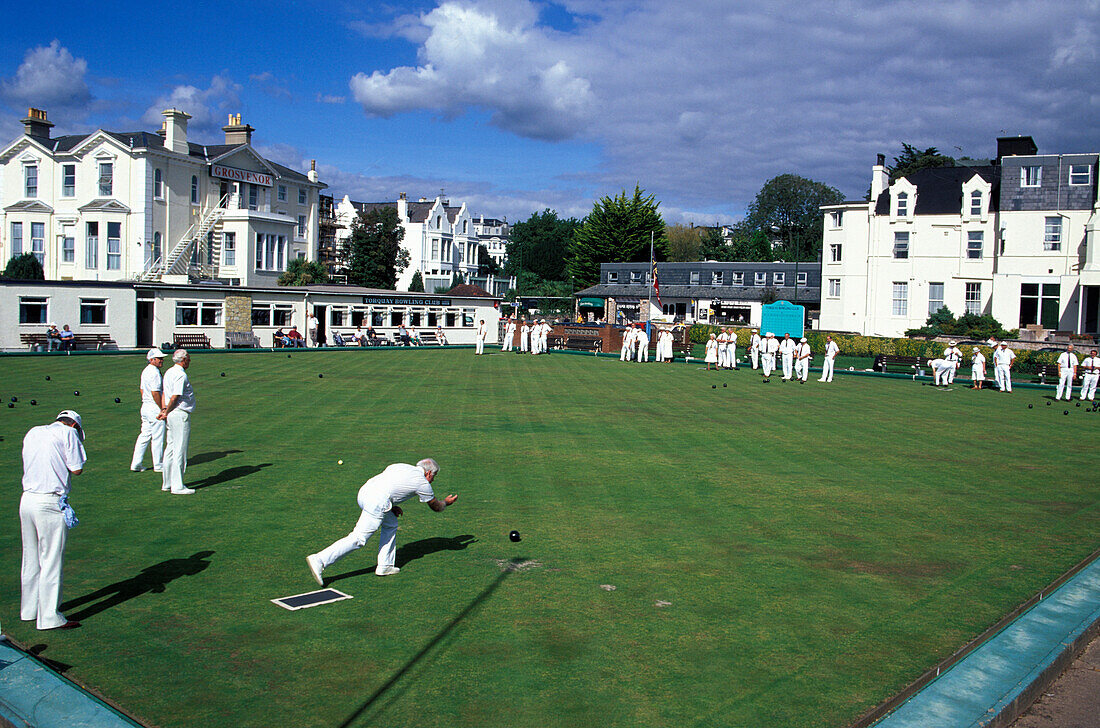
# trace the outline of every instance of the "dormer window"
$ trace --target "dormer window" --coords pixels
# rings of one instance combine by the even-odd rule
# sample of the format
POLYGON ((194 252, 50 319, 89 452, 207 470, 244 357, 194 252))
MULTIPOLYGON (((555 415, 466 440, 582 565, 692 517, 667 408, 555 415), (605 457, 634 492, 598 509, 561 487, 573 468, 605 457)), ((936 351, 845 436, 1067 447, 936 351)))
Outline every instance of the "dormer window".
POLYGON ((1041 186, 1042 168, 1040 165, 1035 165, 1031 166, 1021 166, 1021 181, 1020 183, 1022 187, 1037 187, 1041 186))
POLYGON ((982 193, 977 190, 970 193, 970 211, 972 216, 981 216, 982 212, 982 193))
POLYGON ((712 285, 717 286, 723 285, 724 276, 722 271, 714 271, 712 274, 712 285))
POLYGON ((637 271, 631 271, 630 275, 630 279, 631 283, 637 283, 641 281, 641 273, 637 271))
POLYGON ((699 271, 689 271, 689 285, 698 285, 700 280, 700 275, 699 271))
POLYGON ((896 197, 896 217, 903 218, 908 216, 909 196, 907 192, 899 192, 896 197))
POLYGON ((618 276, 617 272, 613 271, 609 271, 607 274, 607 283, 611 284, 612 283, 618 283, 618 276))
POLYGON ((1087 164, 1071 164, 1069 167, 1069 184, 1072 186, 1087 185, 1091 184, 1091 165, 1087 164))

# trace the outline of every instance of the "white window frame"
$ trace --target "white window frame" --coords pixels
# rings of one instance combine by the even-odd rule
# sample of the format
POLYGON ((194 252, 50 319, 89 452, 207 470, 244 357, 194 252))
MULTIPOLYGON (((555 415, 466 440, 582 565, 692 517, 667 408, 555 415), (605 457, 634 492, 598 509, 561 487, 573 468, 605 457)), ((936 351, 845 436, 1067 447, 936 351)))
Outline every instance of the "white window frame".
POLYGON ((828 281, 828 298, 840 298, 840 290, 841 280, 838 278, 830 278, 828 281))
POLYGON ((23 243, 24 239, 23 230, 23 223, 17 221, 11 223, 11 253, 13 257, 23 254, 23 243))
POLYGON ((699 285, 700 277, 700 272, 696 270, 697 271, 689 271, 689 285, 699 285))
POLYGON ((307 216, 303 214, 299 214, 297 217, 296 239, 300 240, 304 240, 306 236, 307 216))
POLYGON ((29 252, 33 254, 41 265, 45 265, 45 223, 31 221, 30 226, 31 233, 30 240, 30 248, 29 252))
POLYGON ((754 274, 754 287, 767 286, 767 271, 755 271, 754 274))
POLYGON ((773 286, 785 286, 785 272, 779 271, 774 271, 772 277, 772 282, 773 286))
POLYGON ((744 286, 744 271, 732 271, 732 286, 744 286))
POLYGON ((38 191, 39 169, 37 164, 23 164, 24 180, 24 199, 36 199, 38 196, 38 191))
POLYGON ((1042 165, 1026 165, 1021 167, 1020 187, 1029 188, 1041 187, 1042 181, 1042 165))
POLYGON ((981 217, 984 207, 983 193, 979 190, 973 190, 970 194, 970 215, 973 217, 981 217))
POLYGON ((808 286, 808 272, 802 271, 798 271, 796 278, 796 286, 808 286))
POLYGON ((154 168, 153 181, 153 197, 157 200, 164 200, 164 194, 163 171, 159 168, 154 168))
POLYGON ((908 282, 902 282, 894 281, 892 284, 892 302, 891 315, 895 317, 908 317, 908 282))
POLYGON ((982 306, 981 295, 981 282, 965 282, 965 288, 964 309, 966 313, 971 313, 975 315, 980 315, 982 306))
MULTIPOLYGON (((618 282, 618 273, 615 271, 607 271, 607 283, 611 284, 618 282)), ((433 254, 433 258, 435 257, 433 254)))
POLYGON ((909 196, 908 192, 902 191, 895 196, 896 206, 895 216, 898 218, 908 218, 909 214, 909 196))
POLYGON ((49 311, 50 301, 49 297, 35 296, 19 296, 19 325, 41 325, 46 324, 49 320, 49 311), (24 306, 42 306, 39 320, 29 320, 26 315, 27 311, 24 306))
POLYGON ((1060 251, 1061 247, 1062 229, 1062 216, 1046 216, 1044 226, 1044 251, 1060 251))
POLYGON ((898 260, 908 259, 910 250, 910 236, 908 232, 895 232, 894 237, 894 241, 892 253, 892 258, 898 260))
POLYGON ((106 222, 107 228, 106 253, 107 254, 106 265, 106 270, 121 270, 121 232, 122 224, 119 222, 106 222), (118 234, 114 237, 110 236, 113 225, 117 230, 118 234))
POLYGON ((1092 164, 1070 164, 1068 174, 1068 184, 1071 186, 1091 185, 1092 168, 1092 164))
POLYGON ((842 263, 842 255, 843 243, 832 243, 829 245, 830 257, 829 263, 842 263))
POLYGON ((287 202, 287 189, 286 185, 277 185, 277 201, 282 202, 287 202))
POLYGON ((831 224, 832 228, 837 229, 842 228, 843 224, 843 211, 831 211, 830 214, 831 224))
POLYGON ((76 164, 61 164, 62 175, 61 197, 66 198, 71 198, 76 196, 76 164))
POLYGON ((223 318, 223 301, 209 301, 181 300, 176 302, 175 326, 194 327, 221 327, 223 318), (193 312, 194 318, 194 323, 185 323, 181 321, 185 312, 193 312))
POLYGON ((114 163, 110 161, 98 161, 98 167, 99 175, 97 188, 99 197, 113 197, 113 179, 114 163))
POLYGON ((945 284, 942 282, 929 282, 929 296, 928 315, 931 316, 939 310, 944 307, 945 284), (938 299, 934 295, 934 287, 938 287, 938 299))
POLYGON ((71 264, 75 263, 75 236, 65 235, 62 238, 62 258, 61 262, 67 264, 71 264))
POLYGON ((712 271, 712 277, 711 286, 722 286, 724 283, 724 271, 712 271))
POLYGON ((99 221, 87 221, 85 225, 85 269, 90 270, 98 270, 99 237, 99 221))
POLYGON ((229 267, 236 267, 236 239, 235 232, 223 232, 222 245, 223 265, 229 267))
POLYGON ((978 230, 967 231, 967 239, 966 258, 969 260, 981 260, 984 255, 984 231, 978 230))
POLYGON ((79 315, 79 321, 81 326, 103 326, 109 324, 108 315, 108 299, 104 298, 80 298, 79 315), (86 311, 90 312, 94 310, 102 312, 102 321, 85 321, 85 315, 86 311))

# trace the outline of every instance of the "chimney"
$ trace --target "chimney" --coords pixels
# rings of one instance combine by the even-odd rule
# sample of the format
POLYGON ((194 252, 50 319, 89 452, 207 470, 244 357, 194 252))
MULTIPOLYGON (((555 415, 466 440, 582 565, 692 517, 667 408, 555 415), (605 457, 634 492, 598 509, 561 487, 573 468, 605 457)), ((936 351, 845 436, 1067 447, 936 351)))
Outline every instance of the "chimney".
POLYGON ((174 108, 163 110, 162 114, 165 118, 164 126, 165 136, 165 147, 170 151, 184 155, 190 154, 187 138, 187 124, 191 116, 185 112, 174 108))
POLYGON ((55 125, 47 120, 47 111, 31 107, 33 108, 28 108, 28 116, 22 120, 26 135, 50 139, 50 129, 55 125))
POLYGON ((251 140, 251 136, 254 129, 249 125, 241 124, 241 114, 229 114, 229 124, 222 129, 225 133, 225 143, 229 145, 250 144, 251 140))
POLYGON ((316 183, 318 180, 318 174, 316 170, 316 163, 315 159, 311 161, 311 166, 307 176, 310 181, 316 183))
POLYGON ((400 192, 399 195, 399 199, 402 200, 407 200, 407 193, 405 192, 400 192))
POLYGON ((997 138, 997 158, 999 161, 1002 157, 1017 156, 1029 156, 1036 155, 1038 150, 1033 138, 1029 136, 1017 136, 1013 137, 1001 137, 997 138))
POLYGON ((885 165, 885 154, 878 154, 875 165, 872 170, 871 193, 871 200, 873 204, 876 201, 881 193, 889 187, 889 173, 885 165))

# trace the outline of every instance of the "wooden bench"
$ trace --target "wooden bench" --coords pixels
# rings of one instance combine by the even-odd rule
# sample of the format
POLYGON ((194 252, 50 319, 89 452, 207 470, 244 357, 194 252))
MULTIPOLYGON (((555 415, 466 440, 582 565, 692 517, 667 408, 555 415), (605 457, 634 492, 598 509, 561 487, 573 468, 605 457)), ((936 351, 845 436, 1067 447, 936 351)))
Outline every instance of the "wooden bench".
POLYGON ((440 346, 442 345, 435 332, 420 332, 419 337, 421 345, 430 346, 440 346))
POLYGON ((574 336, 565 337, 564 345, 564 349, 597 352, 602 351, 602 338, 595 336, 574 336))
POLYGON ((208 336, 203 333, 173 333, 173 345, 175 348, 194 349, 211 349, 212 347, 208 336))
POLYGON ((930 360, 925 357, 890 355, 882 355, 881 364, 883 373, 889 371, 890 366, 898 367, 909 370, 927 367, 930 360))
MULTIPOLYGON (((71 349, 62 348, 61 350, 72 350, 76 349, 97 350, 114 345, 115 343, 109 334, 76 333, 71 341, 71 349)), ((44 350, 48 350, 48 337, 43 333, 20 333, 20 342, 32 349, 40 344, 44 350)))
POLYGON ((565 348, 566 338, 560 335, 548 335, 546 345, 547 349, 561 349, 565 348))
POLYGON ((226 348, 260 348, 260 343, 259 338, 250 332, 226 332, 226 348))

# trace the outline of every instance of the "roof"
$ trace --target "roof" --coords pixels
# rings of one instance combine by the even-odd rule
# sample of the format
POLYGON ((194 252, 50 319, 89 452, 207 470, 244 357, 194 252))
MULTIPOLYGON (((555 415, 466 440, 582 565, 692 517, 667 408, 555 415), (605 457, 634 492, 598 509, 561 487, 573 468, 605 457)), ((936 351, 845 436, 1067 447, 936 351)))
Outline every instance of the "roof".
POLYGON ((487 297, 494 298, 491 294, 479 286, 465 283, 454 286, 446 294, 455 297, 459 296, 464 297, 487 297))
MULTIPOLYGON (((665 298, 682 298, 712 300, 743 300, 748 301, 763 300, 766 292, 779 294, 780 298, 785 298, 784 291, 795 291, 795 286, 703 286, 661 285, 660 290, 661 296, 665 298)), ((584 297, 647 298, 652 290, 650 285, 599 284, 574 293, 574 297, 584 297)), ((820 286, 798 286, 798 297, 801 302, 817 302, 820 297, 820 286)))
MULTIPOLYGON (((990 211, 994 212, 999 209, 1000 166, 969 166, 926 168, 905 176, 906 180, 917 188, 917 197, 913 215, 957 215, 962 207, 962 185, 977 175, 992 185, 992 190, 990 202, 990 211)), ((881 193, 876 202, 875 215, 888 215, 890 211, 890 192, 889 188, 881 193)))

